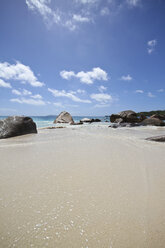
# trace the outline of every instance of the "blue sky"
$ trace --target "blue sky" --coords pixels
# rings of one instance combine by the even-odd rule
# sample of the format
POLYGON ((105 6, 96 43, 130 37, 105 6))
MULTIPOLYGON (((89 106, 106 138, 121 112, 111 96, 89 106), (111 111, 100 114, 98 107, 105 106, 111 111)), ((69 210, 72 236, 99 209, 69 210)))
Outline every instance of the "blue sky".
POLYGON ((165 0, 159 0, 11 0, 0 0, 0 115, 42 115, 57 114, 63 110, 67 110, 73 115, 104 115, 118 112, 122 110, 130 109, 138 111, 165 109, 165 30, 165 0))

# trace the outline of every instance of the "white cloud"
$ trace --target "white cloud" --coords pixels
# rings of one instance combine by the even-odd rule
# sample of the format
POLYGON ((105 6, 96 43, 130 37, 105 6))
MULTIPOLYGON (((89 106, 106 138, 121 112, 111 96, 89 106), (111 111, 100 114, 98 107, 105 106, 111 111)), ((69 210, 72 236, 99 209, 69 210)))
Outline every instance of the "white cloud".
POLYGON ((44 101, 39 99, 37 100, 29 98, 30 99, 20 98, 13 98, 15 99, 10 99, 11 102, 16 102, 22 104, 26 104, 40 106, 45 105, 45 102, 44 101))
POLYGON ((91 99, 95 100, 101 103, 103 103, 112 102, 113 100, 112 96, 108 94, 103 93, 100 93, 96 94, 92 94, 90 95, 91 99))
MULTIPOLYGON (((12 92, 14 94, 20 96, 29 96, 34 99, 42 99, 42 96, 38 94, 34 95, 31 94, 33 93, 29 91, 25 89, 24 89, 20 91, 20 90, 13 89, 12 92)), ((24 102, 26 100, 23 98, 22 97, 20 101, 20 99, 18 99, 14 101, 21 102, 22 102, 22 99, 23 99, 24 102)))
POLYGON ((141 1, 142 0, 126 0, 126 2, 129 6, 134 7, 138 6, 141 1))
POLYGON ((141 94, 145 92, 142 90, 137 90, 134 92, 138 93, 142 93, 141 94))
POLYGON ((108 8, 107 7, 103 7, 105 8, 102 8, 100 12, 101 16, 106 16, 110 14, 110 12, 108 8))
POLYGON ((77 93, 81 94, 85 94, 86 91, 81 89, 79 89, 78 88, 77 93))
POLYGON ((157 45, 157 40, 155 39, 153 40, 151 40, 147 42, 148 47, 147 50, 150 55, 155 49, 156 43, 157 45))
POLYGON ((164 92, 164 89, 160 89, 158 90, 156 91, 158 92, 164 92))
POLYGON ((75 93, 69 92, 64 91, 66 90, 63 90, 59 91, 61 90, 52 89, 48 88, 48 91, 52 93, 54 97, 65 97, 70 99, 75 102, 90 103, 92 102, 89 100, 80 99, 79 97, 75 96, 75 93))
POLYGON ((48 4, 52 1, 50 0, 26 0, 26 3, 29 9, 35 11, 36 11, 42 16, 45 21, 50 23, 50 21, 53 23, 59 23, 61 20, 60 14, 50 8, 47 4, 48 4))
POLYGON ((5 82, 4 80, 0 79, 0 87, 8 88, 12 88, 10 83, 5 82))
POLYGON ((74 71, 66 71, 64 70, 60 72, 61 77, 64 79, 69 80, 70 78, 75 76, 75 75, 74 71))
POLYGON ((148 46, 152 46, 151 47, 156 45, 157 41, 155 40, 150 40, 149 42, 148 40, 148 44, 147 42, 148 46))
POLYGON ((90 22, 91 20, 87 17, 83 17, 80 15, 78 15, 74 14, 73 16, 73 20, 77 22, 90 22))
POLYGON ((107 87, 106 87, 102 85, 98 87, 98 90, 101 92, 103 92, 107 90, 107 87))
POLYGON ((42 99, 42 96, 39 94, 34 95, 30 96, 35 99, 42 99))
POLYGON ((121 80, 126 81, 131 81, 133 79, 129 74, 127 76, 123 76, 119 79, 121 80))
POLYGON ((99 2, 99 0, 74 0, 78 3, 85 4, 95 4, 99 2))
POLYGON ((38 12, 42 17, 46 25, 50 28, 53 24, 57 24, 64 27, 68 28, 70 31, 74 31, 77 27, 77 23, 81 23, 90 22, 91 20, 90 18, 81 16, 81 14, 75 13, 77 14, 72 14, 72 11, 64 12, 58 9, 55 10, 50 7, 49 5, 51 2, 51 0, 26 0, 26 3, 28 7, 31 11, 38 12))
POLYGON ((148 92, 148 97, 153 98, 156 96, 154 95, 150 92, 148 92))
POLYGON ((86 71, 88 72, 81 71, 76 74, 75 72, 71 71, 66 71, 64 70, 60 72, 61 77, 68 80, 72 78, 73 77, 80 79, 80 82, 87 84, 94 84, 92 83, 96 80, 100 80, 99 81, 101 80, 106 81, 108 80, 108 76, 107 72, 106 72, 100 68, 98 67, 94 68, 93 67, 92 71, 86 71))
POLYGON ((7 80, 15 80, 19 81, 23 83, 29 83, 31 86, 36 87, 40 87, 44 85, 44 83, 38 81, 37 77, 35 76, 33 72, 30 68, 30 67, 23 64, 19 62, 16 62, 16 64, 10 64, 6 62, 2 63, 0 63, 0 78, 7 80))
POLYGON ((29 91, 25 89, 24 88, 22 94, 26 96, 28 95, 32 95, 32 92, 29 91))
POLYGON ((13 89, 12 92, 13 94, 18 95, 22 95, 22 94, 19 90, 13 89))

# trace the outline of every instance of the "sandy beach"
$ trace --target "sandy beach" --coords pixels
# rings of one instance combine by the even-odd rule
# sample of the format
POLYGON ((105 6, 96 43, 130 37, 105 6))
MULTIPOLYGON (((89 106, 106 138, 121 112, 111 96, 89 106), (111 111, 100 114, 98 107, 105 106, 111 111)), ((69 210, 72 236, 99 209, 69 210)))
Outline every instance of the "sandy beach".
POLYGON ((41 130, 36 134, 21 136, 0 141, 0 173, 1 177, 0 184, 0 247, 15 247, 22 248, 31 247, 84 248, 165 248, 165 242, 165 144, 161 143, 146 141, 145 138, 152 136, 160 135, 165 133, 165 127, 156 127, 122 128, 114 129, 90 125, 88 126, 49 130, 41 130))

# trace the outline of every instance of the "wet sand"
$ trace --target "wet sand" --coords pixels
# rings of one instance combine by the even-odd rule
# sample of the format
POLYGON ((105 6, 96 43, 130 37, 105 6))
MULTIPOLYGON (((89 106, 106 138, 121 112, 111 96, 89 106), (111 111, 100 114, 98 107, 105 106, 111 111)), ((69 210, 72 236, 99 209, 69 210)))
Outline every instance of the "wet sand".
POLYGON ((83 248, 165 248, 165 144, 145 141, 144 138, 165 133, 165 129, 161 128, 150 129, 144 128, 114 130, 106 127, 80 127, 78 128, 70 128, 50 130, 40 130, 39 134, 22 136, 0 141, 0 224, 0 247, 21 247, 83 248))

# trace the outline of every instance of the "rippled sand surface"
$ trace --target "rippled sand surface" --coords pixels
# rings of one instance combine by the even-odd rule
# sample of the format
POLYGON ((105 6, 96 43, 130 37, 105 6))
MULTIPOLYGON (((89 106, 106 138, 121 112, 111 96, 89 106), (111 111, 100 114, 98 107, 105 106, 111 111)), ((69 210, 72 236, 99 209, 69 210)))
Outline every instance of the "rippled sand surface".
POLYGON ((24 248, 32 247, 73 248, 165 248, 165 144, 146 141, 143 138, 165 133, 164 128, 150 129, 144 128, 115 130, 105 127, 83 127, 81 128, 70 128, 51 130, 40 130, 38 135, 28 135, 0 141, 0 247, 15 247, 24 248))

